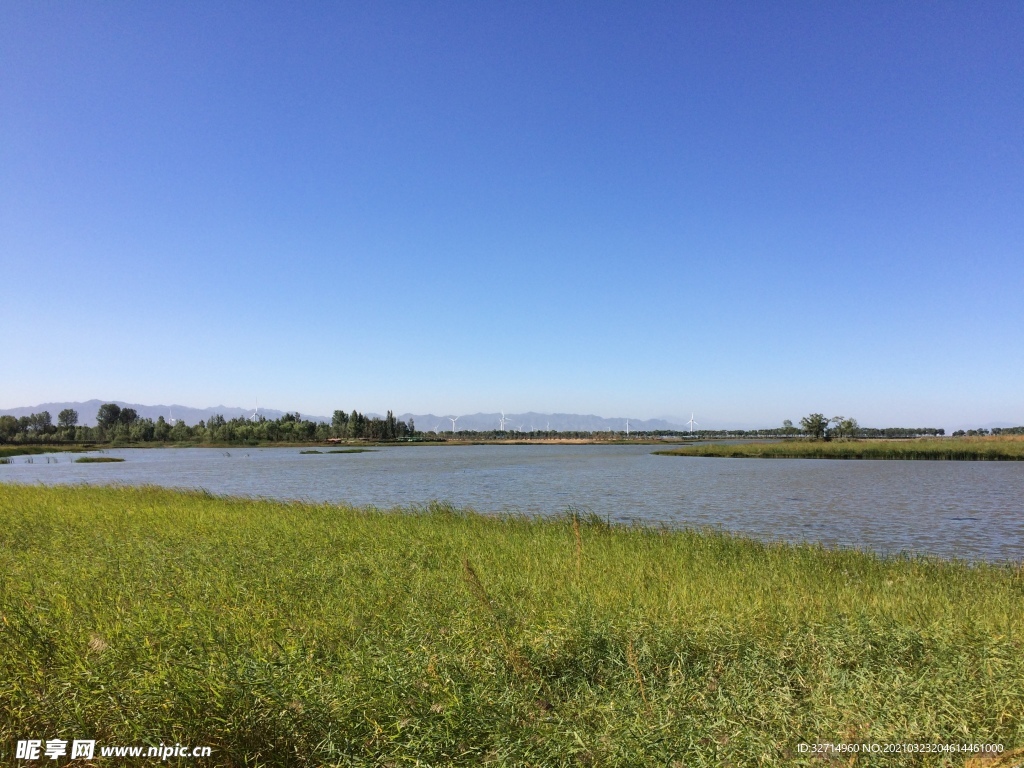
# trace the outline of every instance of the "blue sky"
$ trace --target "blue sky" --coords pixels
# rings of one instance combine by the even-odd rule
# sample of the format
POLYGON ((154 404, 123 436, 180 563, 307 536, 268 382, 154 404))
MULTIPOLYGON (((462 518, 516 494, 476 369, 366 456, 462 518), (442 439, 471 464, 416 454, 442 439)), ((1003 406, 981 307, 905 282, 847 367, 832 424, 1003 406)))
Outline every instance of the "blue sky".
POLYGON ((398 412, 557 411, 640 417, 699 414, 704 423, 772 424, 813 411, 856 416, 864 425, 948 425, 1024 420, 1024 6, 1019 3, 703 4, 662 3, 216 3, 7 3, 0 6, 0 360, 0 408, 96 397, 147 403, 252 405, 327 414, 335 408, 398 412))

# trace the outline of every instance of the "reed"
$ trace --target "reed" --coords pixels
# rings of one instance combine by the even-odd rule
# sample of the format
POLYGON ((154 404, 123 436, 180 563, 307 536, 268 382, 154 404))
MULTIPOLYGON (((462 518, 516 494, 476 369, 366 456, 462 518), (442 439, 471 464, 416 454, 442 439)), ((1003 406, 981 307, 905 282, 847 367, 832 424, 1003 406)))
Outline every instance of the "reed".
MULTIPOLYGON (((753 541, 720 533, 611 526, 596 519, 570 515, 560 519, 493 518, 441 504, 392 511, 211 496, 156 488, 0 485, 0 764, 13 763, 13 745, 24 738, 94 738, 106 744, 194 744, 215 748, 205 766, 746 766, 822 765, 824 761, 796 750, 799 742, 1000 743, 1008 750, 1024 746, 1024 575, 1019 565, 970 563, 753 541)), ((965 757, 912 754, 856 764, 962 765, 965 757)))
POLYGON ((817 441, 789 440, 774 442, 730 443, 710 443, 691 445, 664 451, 656 451, 656 455, 732 458, 799 458, 840 459, 992 461, 1024 461, 1024 439, 1020 436, 999 437, 890 440, 817 441))
POLYGON ((0 445, 0 457, 5 458, 20 456, 40 455, 39 454, 60 452, 79 453, 92 449, 88 447, 76 446, 56 446, 26 445, 0 445))

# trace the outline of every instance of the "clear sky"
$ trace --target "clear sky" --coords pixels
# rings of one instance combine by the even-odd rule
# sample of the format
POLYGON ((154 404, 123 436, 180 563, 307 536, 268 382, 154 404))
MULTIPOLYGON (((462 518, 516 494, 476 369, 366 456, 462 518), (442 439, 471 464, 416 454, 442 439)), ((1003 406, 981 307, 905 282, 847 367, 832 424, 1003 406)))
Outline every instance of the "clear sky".
POLYGON ((640 417, 696 414, 701 423, 773 424, 814 411, 855 416, 865 425, 953 425, 1024 419, 1024 3, 998 3, 399 3, 1 3, 0 13, 0 408, 96 397, 146 403, 251 405, 328 414, 335 408, 398 412, 557 411, 640 417))

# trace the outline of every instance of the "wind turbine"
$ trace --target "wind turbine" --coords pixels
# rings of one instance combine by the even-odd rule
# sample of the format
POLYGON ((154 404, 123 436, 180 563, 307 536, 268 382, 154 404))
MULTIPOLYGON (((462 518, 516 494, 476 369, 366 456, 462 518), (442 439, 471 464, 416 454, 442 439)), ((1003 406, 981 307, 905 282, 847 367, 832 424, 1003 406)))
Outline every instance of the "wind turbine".
POLYGON ((250 416, 250 421, 256 422, 255 421, 257 420, 258 410, 258 398, 256 398, 256 405, 253 413, 251 417, 250 416))
POLYGON ((455 427, 455 423, 459 417, 448 417, 452 422, 452 429, 453 435, 456 431, 455 427))
POLYGON ((505 431, 505 425, 507 420, 504 413, 505 412, 501 411, 500 426, 500 431, 505 431))
POLYGON ((692 435, 693 431, 693 426, 695 425, 699 425, 699 423, 695 422, 694 417, 694 415, 691 411, 691 418, 688 423, 690 428, 690 432, 692 435))
POLYGON ((172 413, 173 413, 172 409, 169 409, 169 414, 168 423, 172 426, 176 425, 176 421, 173 417, 172 413))
POLYGON ((626 419, 626 435, 627 439, 629 435, 629 421, 630 420, 626 419))

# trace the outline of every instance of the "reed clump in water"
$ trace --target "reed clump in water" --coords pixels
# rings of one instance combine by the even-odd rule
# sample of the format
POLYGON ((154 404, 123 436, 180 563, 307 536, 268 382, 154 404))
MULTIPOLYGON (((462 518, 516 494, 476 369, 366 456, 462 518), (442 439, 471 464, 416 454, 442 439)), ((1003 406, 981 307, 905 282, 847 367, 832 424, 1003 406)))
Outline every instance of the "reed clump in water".
MULTIPOLYGON (((208 766, 553 765, 625 766, 818 765, 821 761, 796 749, 801 742, 1000 743, 1007 749, 1024 746, 1024 579, 1020 568, 765 543, 719 533, 619 527, 574 514, 555 520, 486 517, 442 504, 396 511, 225 498, 153 488, 38 487, 0 484, 0 750, 10 751, 18 738, 93 738, 107 744, 203 744, 215 748, 208 766)), ((889 761, 894 765, 933 765, 932 755, 910 754, 889 761)))

